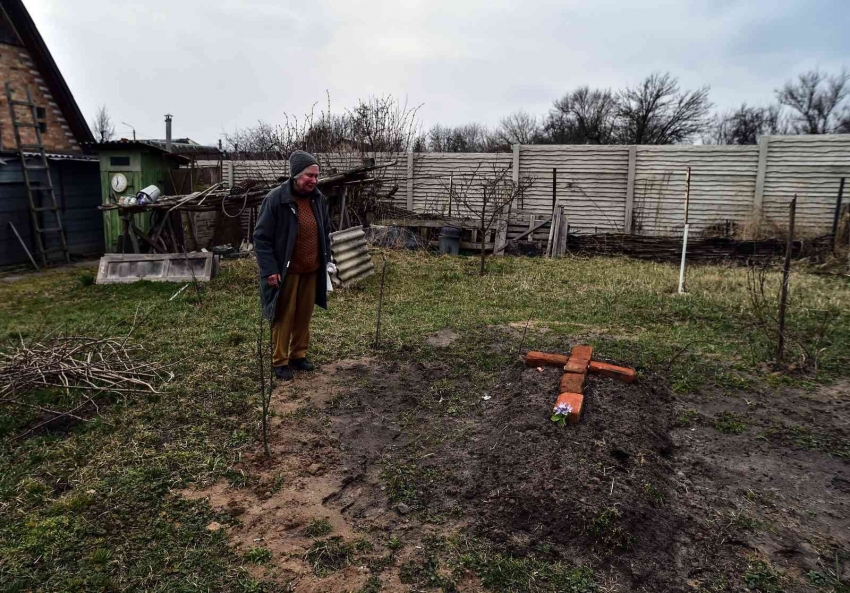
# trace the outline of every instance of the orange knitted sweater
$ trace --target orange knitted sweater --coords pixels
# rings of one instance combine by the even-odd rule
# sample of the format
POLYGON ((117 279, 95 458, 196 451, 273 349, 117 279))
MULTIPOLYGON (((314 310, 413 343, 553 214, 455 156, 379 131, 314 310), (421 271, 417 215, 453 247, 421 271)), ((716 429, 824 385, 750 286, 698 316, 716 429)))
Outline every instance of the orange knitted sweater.
POLYGON ((291 261, 288 272, 294 274, 303 274, 315 272, 319 269, 320 265, 318 226, 309 198, 295 198, 298 211, 298 231, 291 261))

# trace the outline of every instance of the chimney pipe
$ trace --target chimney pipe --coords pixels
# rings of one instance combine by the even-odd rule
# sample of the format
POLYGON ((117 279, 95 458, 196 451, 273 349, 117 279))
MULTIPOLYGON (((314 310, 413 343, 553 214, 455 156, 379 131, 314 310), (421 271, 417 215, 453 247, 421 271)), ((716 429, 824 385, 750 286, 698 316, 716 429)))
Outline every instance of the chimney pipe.
POLYGON ((165 114, 166 132, 166 151, 170 153, 172 150, 172 114, 165 114))

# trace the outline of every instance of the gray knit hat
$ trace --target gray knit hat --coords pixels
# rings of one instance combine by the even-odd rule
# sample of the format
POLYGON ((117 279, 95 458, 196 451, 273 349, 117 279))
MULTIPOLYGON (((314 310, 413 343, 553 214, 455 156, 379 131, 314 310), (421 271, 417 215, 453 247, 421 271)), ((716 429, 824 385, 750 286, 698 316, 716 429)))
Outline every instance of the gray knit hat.
POLYGON ((306 151, 297 150, 292 152, 289 158, 290 177, 295 178, 308 167, 312 165, 318 165, 318 162, 314 156, 306 151))

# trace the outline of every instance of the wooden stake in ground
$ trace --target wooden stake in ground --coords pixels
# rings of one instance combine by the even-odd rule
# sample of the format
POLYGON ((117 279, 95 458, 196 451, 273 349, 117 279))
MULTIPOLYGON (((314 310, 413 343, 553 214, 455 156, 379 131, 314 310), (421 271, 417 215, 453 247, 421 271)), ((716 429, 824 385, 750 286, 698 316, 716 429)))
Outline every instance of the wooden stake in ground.
POLYGON ((386 272, 387 262, 386 258, 382 253, 383 262, 379 298, 375 339, 374 348, 376 351, 379 347, 382 309, 386 272))
POLYGON ((778 330, 777 361, 781 361, 783 356, 784 344, 785 320, 787 305, 787 299, 789 286, 791 258, 794 238, 795 226, 795 217, 797 196, 795 195, 790 204, 789 221, 789 231, 784 263, 778 318, 778 330))
POLYGON ((263 361, 264 357, 263 347, 264 343, 263 337, 264 331, 264 318, 261 310, 259 318, 259 331, 257 341, 257 355, 260 379, 262 414, 262 432, 264 453, 267 458, 271 456, 268 444, 268 425, 269 407, 272 388, 272 383, 270 377, 268 392, 266 388, 265 374, 263 361))
POLYGON ((831 249, 834 253, 837 241, 837 236, 841 210, 843 195, 845 184, 845 178, 841 177, 835 210, 833 224, 831 234, 831 249))

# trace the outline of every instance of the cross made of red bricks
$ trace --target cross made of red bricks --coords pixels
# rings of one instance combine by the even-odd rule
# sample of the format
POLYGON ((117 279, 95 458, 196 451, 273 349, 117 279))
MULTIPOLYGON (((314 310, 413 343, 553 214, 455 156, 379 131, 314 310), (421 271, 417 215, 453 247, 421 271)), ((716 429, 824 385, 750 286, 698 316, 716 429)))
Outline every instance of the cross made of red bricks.
POLYGON ((582 410, 583 400, 583 389, 588 372, 622 381, 626 383, 631 383, 635 380, 636 374, 635 370, 629 368, 616 366, 592 360, 593 349, 589 346, 580 345, 573 347, 570 356, 533 351, 527 353, 525 360, 526 365, 530 367, 538 367, 547 366, 562 367, 565 372, 560 382, 558 397, 554 407, 564 404, 571 406, 572 411, 567 418, 567 423, 575 423, 579 421, 582 410))

